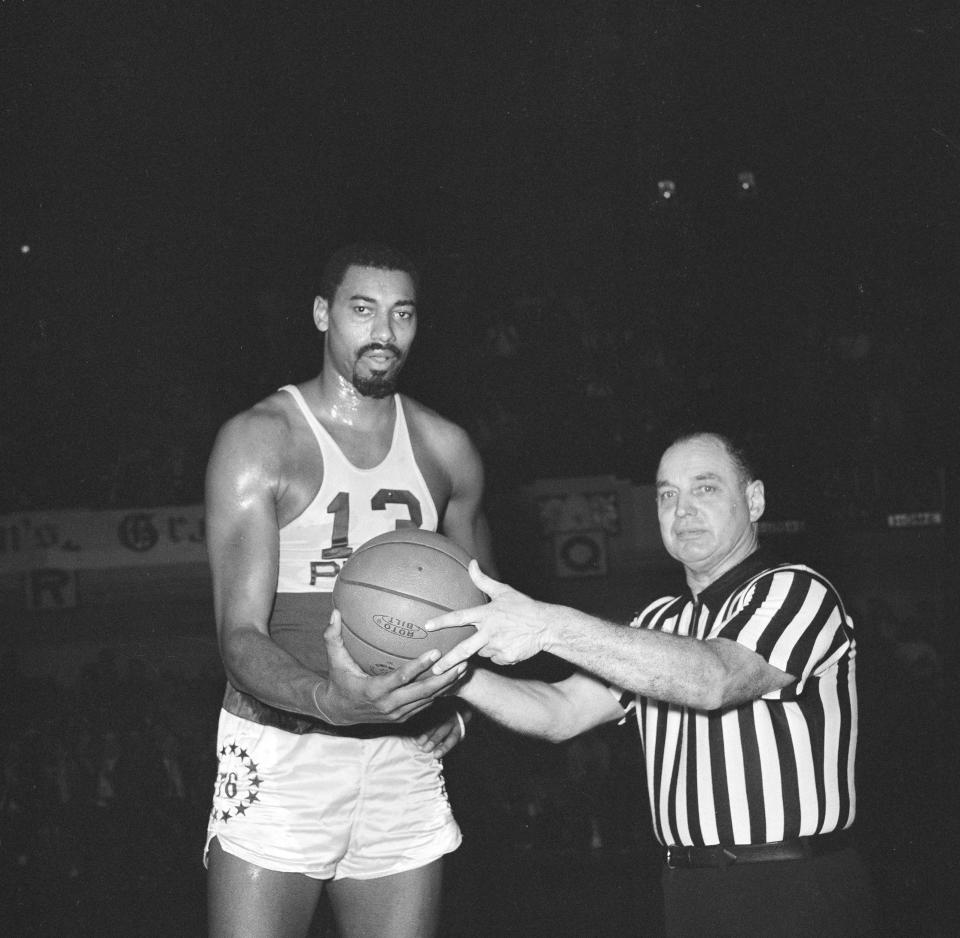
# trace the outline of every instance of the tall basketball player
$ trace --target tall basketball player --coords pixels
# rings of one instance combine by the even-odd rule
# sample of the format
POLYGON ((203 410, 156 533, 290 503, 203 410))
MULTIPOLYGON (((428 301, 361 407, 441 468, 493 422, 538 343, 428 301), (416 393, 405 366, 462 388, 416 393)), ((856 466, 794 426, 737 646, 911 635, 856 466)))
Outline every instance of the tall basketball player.
POLYGON ((406 525, 442 531, 492 571, 488 528, 482 514, 483 470, 477 451, 462 428, 395 390, 417 328, 417 275, 409 260, 391 248, 354 244, 330 258, 313 311, 315 326, 324 335, 322 371, 304 384, 288 385, 226 423, 218 435, 208 466, 206 502, 208 539, 220 650, 228 681, 219 723, 219 770, 207 835, 208 905, 211 935, 304 936, 322 891, 325 887, 342 937, 423 938, 436 933, 443 856, 457 847, 461 836, 447 802, 439 758, 464 735, 464 717, 455 711, 431 720, 432 699, 450 689, 460 675, 430 676, 430 653, 387 676, 370 677, 361 672, 341 644, 339 614, 332 614, 331 592, 342 563, 356 547, 374 535, 406 525))

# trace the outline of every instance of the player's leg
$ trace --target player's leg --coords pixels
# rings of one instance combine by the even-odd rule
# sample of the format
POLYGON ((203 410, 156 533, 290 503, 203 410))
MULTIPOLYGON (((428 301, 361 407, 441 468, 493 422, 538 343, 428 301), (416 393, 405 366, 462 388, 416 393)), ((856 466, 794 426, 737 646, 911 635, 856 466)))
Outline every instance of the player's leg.
POLYGON ((211 938, 303 938, 307 933, 323 887, 323 881, 298 873, 281 872, 262 868, 225 852, 215 838, 209 846, 208 893, 208 933, 211 938))
POLYGON ((421 867, 373 879, 354 879, 346 878, 330 881, 326 885, 341 938, 430 938, 436 934, 441 904, 442 870, 442 858, 421 867))

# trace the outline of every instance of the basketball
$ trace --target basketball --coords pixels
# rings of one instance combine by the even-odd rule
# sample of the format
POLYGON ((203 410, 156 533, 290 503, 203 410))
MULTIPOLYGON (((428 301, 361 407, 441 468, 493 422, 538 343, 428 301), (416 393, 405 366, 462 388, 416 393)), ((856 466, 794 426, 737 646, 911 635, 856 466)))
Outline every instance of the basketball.
POLYGON ((487 596, 471 581, 467 568, 471 557, 461 547, 442 534, 410 527, 381 534, 362 544, 344 563, 334 587, 332 600, 342 619, 342 638, 347 649, 360 667, 371 676, 388 673, 434 648, 445 652, 476 631, 470 624, 428 633, 421 627, 425 622, 447 612, 487 603, 487 596))

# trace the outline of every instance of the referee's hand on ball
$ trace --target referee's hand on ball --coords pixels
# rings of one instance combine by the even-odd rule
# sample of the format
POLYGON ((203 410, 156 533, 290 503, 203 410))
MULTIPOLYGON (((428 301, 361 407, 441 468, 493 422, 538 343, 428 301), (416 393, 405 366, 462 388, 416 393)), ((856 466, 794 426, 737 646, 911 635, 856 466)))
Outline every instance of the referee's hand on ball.
POLYGON ((470 560, 469 571, 471 579, 491 600, 486 604, 443 614, 425 623, 423 627, 428 632, 472 623, 476 628, 476 633, 465 639, 444 655, 433 667, 433 674, 455 673, 454 669, 474 654, 487 658, 497 665, 511 665, 527 659, 544 650, 551 606, 534 600, 509 586, 482 573, 476 560, 470 560))
POLYGON ((435 698, 449 692, 466 670, 466 663, 458 668, 445 669, 443 674, 435 674, 430 670, 440 656, 440 651, 432 650, 384 675, 372 676, 362 671, 350 655, 342 642, 340 613, 335 610, 324 634, 329 670, 325 686, 318 686, 315 696, 317 707, 326 722, 336 725, 349 725, 361 723, 401 723, 428 706, 435 698))

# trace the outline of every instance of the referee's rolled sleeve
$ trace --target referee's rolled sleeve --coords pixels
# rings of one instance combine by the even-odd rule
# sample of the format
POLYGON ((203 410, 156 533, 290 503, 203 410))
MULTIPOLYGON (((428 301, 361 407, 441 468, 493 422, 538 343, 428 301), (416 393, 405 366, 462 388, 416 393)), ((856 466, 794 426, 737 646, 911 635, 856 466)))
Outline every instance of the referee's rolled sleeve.
POLYGON ((799 695, 810 677, 822 672, 846 652, 850 645, 843 613, 834 593, 822 580, 801 568, 775 570, 759 578, 746 594, 743 606, 728 619, 719 621, 720 627, 712 636, 734 640, 760 655, 773 666, 797 678, 796 683, 779 691, 771 692, 771 696, 781 699, 799 695))

